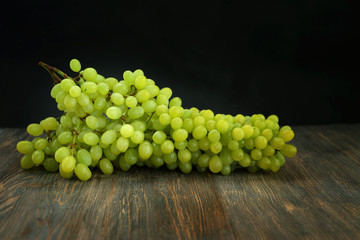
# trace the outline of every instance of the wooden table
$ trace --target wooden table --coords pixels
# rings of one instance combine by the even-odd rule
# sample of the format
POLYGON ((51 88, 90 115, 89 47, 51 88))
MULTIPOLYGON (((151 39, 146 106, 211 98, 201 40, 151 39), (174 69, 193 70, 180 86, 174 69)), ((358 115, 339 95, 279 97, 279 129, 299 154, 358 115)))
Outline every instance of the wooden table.
POLYGON ((63 180, 59 174, 46 173, 43 169, 22 170, 19 165, 20 155, 15 149, 16 143, 20 140, 29 138, 23 129, 0 129, 0 239, 130 239, 298 239, 360 239, 360 124, 346 125, 294 126, 296 136, 293 142, 298 148, 298 156, 288 160, 283 168, 277 174, 269 173, 252 174, 245 171, 239 170, 228 176, 194 172, 186 175, 178 171, 170 171, 166 169, 133 169, 128 172, 116 171, 112 176, 106 176, 96 172, 91 181, 63 180))

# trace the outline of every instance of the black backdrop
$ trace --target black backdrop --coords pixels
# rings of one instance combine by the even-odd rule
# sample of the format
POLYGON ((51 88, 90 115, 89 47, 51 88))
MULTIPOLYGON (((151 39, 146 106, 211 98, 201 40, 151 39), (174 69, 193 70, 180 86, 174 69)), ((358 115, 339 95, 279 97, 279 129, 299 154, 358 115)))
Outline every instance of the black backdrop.
POLYGON ((78 58, 84 66, 92 66, 105 76, 121 79, 123 70, 142 68, 147 77, 154 79, 160 87, 172 87, 174 95, 182 97, 184 107, 211 108, 215 113, 245 114, 262 113, 266 115, 276 113, 280 118, 280 124, 321 124, 359 122, 358 113, 360 105, 358 62, 359 27, 355 24, 357 9, 350 2, 338 0, 315 0, 285 1, 198 1, 189 4, 183 3, 150 1, 146 3, 134 1, 118 1, 114 2, 100 1, 96 4, 87 2, 38 1, 10 2, 8 6, 2 8, 1 23, 1 75, 2 82, 0 127, 25 127, 27 123, 38 122, 49 115, 56 116, 60 115, 54 100, 50 98, 51 79, 46 71, 36 65, 40 60, 70 73, 68 63, 71 58, 78 58))

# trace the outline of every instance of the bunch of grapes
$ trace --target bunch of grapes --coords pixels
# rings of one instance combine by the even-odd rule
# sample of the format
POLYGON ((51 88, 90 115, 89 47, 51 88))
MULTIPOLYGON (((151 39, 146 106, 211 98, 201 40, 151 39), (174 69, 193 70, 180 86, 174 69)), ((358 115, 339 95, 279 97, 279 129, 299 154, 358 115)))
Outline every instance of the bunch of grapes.
POLYGON ((43 166, 48 172, 60 172, 62 177, 68 179, 75 175, 82 181, 90 180, 94 168, 100 169, 103 174, 112 174, 115 167, 127 172, 132 166, 158 168, 164 165, 171 170, 179 169, 184 173, 189 173, 194 168, 200 172, 210 171, 227 175, 238 168, 245 168, 252 173, 259 170, 277 172, 285 162, 285 157, 294 157, 298 150, 288 142, 293 139, 294 133, 288 125, 280 128, 277 115, 271 115, 266 118, 261 114, 255 114, 251 116, 215 114, 210 110, 200 110, 196 108, 184 109, 180 97, 172 97, 172 91, 169 87, 159 88, 152 79, 147 78, 142 70, 125 71, 120 81, 113 77, 105 78, 93 68, 82 69, 79 60, 73 59, 69 62, 71 70, 78 73, 77 77, 72 78, 55 68, 42 64, 52 76, 55 84, 51 91, 51 96, 57 101, 57 108, 65 113, 59 118, 49 117, 38 123, 32 123, 27 128, 27 132, 35 138, 31 141, 20 141, 17 145, 17 150, 24 155, 21 160, 22 168, 29 169, 35 166, 43 166), (55 72, 63 77, 58 77, 55 72))

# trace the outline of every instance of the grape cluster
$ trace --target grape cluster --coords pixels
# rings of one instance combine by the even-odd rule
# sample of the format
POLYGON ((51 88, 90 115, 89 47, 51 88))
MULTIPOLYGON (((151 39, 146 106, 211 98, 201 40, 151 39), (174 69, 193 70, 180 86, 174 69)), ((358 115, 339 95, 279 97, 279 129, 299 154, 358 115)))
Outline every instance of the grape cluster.
POLYGON ((51 95, 56 101, 58 109, 65 113, 59 118, 49 117, 40 122, 28 125, 27 132, 35 138, 31 141, 20 141, 17 145, 17 150, 24 155, 21 160, 22 168, 27 169, 42 165, 47 171, 60 173, 63 178, 70 178, 75 174, 82 182, 91 179, 93 169, 97 167, 105 174, 112 174, 115 167, 127 172, 132 166, 158 168, 164 165, 171 170, 178 168, 184 173, 190 173, 194 167, 200 172, 210 171, 227 175, 237 168, 247 168, 251 173, 259 170, 277 172, 284 163, 285 157, 294 157, 298 150, 288 142, 293 139, 294 133, 288 125, 280 128, 277 115, 271 115, 266 118, 261 114, 255 114, 251 116, 215 114, 210 110, 200 110, 196 108, 184 109, 180 97, 172 97, 172 91, 169 87, 160 88, 139 69, 133 72, 125 71, 120 81, 113 77, 105 78, 93 68, 87 68, 81 71, 81 63, 74 58, 70 62, 71 70, 78 73, 78 77, 72 78, 68 77, 63 79, 52 88, 51 95))

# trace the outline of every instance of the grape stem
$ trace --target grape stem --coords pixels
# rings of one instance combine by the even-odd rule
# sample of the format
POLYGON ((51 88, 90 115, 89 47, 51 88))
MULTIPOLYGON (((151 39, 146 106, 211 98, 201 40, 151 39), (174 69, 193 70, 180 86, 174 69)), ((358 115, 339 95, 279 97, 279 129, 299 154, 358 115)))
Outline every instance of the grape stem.
POLYGON ((38 65, 42 67, 46 70, 48 71, 51 76, 53 80, 54 85, 60 83, 62 79, 60 79, 60 77, 58 75, 62 76, 64 78, 69 78, 69 76, 63 72, 58 69, 40 61, 38 64, 38 65))

